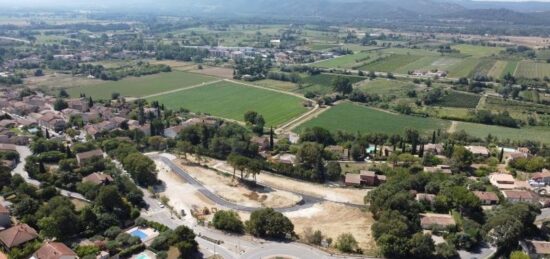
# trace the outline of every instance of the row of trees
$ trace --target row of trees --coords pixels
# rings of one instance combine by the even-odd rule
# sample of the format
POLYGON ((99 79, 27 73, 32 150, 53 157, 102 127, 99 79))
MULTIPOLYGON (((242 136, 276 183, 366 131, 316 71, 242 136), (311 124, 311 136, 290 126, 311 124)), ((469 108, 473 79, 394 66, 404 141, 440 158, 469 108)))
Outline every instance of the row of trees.
POLYGON ((294 237, 294 227, 291 221, 281 213, 269 208, 255 210, 251 215, 249 220, 244 223, 241 220, 238 214, 232 211, 220 211, 216 212, 212 222, 215 228, 225 231, 241 234, 245 232, 249 233, 254 236, 265 238, 269 238, 284 239, 294 237))

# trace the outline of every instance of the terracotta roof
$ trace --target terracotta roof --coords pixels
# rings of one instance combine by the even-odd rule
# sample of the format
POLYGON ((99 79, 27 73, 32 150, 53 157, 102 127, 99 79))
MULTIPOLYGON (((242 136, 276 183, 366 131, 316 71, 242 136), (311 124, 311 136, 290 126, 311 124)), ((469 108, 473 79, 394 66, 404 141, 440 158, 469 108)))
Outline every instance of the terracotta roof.
POLYGON ((417 193, 415 199, 418 201, 424 201, 433 202, 435 199, 436 195, 424 193, 417 193))
POLYGON ((0 232, 0 240, 6 247, 10 248, 15 247, 32 240, 38 238, 38 233, 32 228, 26 224, 21 224, 12 227, 4 231, 0 232))
POLYGON ((16 146, 12 144, 0 144, 0 150, 5 150, 16 151, 16 146))
POLYGON ((361 178, 359 174, 351 174, 349 173, 345 175, 345 183, 350 184, 357 184, 357 185, 361 184, 361 178))
POLYGON ((508 199, 528 200, 534 200, 536 197, 532 192, 523 190, 503 190, 502 192, 504 197, 508 199))
POLYGON ((375 177, 376 175, 376 173, 372 171, 362 170, 360 172, 361 177, 362 176, 371 177, 375 177))
POLYGON ((492 192, 487 192, 475 191, 473 192, 480 200, 489 201, 497 201, 499 200, 497 195, 496 194, 492 192))
POLYGON ((536 241, 532 240, 534 241, 528 241, 528 242, 531 246, 533 250, 536 254, 550 254, 550 242, 540 241, 536 241))
POLYGON ((59 259, 59 258, 68 256, 69 257, 77 257, 76 253, 69 248, 65 244, 57 242, 47 242, 39 249, 34 253, 34 257, 38 259, 59 259))
POLYGON ((1 250, 0 253, 0 259, 8 259, 7 255, 3 253, 2 252, 1 250))
POLYGON ((487 155, 489 154, 489 150, 486 147, 482 146, 466 146, 465 148, 471 152, 471 153, 479 155, 487 155))
POLYGON ((79 153, 76 155, 80 160, 85 159, 87 159, 95 157, 102 157, 103 155, 103 154, 102 150, 98 149, 94 150, 93 150, 85 152, 79 153))

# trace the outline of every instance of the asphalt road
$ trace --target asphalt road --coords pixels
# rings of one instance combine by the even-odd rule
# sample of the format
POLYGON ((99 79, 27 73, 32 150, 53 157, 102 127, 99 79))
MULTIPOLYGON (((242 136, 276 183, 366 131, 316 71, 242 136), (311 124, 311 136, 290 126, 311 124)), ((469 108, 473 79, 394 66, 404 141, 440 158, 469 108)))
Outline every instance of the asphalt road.
MULTIPOLYGON (((183 179, 194 187, 205 196, 217 204, 224 207, 234 210, 249 212, 252 212, 259 209, 258 207, 250 207, 244 206, 230 202, 222 198, 216 194, 212 192, 206 188, 199 182, 178 166, 169 159, 163 156, 152 156, 156 159, 158 159, 164 163, 174 172, 183 179)), ((304 209, 309 208, 315 204, 322 201, 322 199, 307 195, 299 194, 302 198, 301 202, 291 207, 281 208, 274 209, 282 213, 286 212, 290 212, 304 209)))

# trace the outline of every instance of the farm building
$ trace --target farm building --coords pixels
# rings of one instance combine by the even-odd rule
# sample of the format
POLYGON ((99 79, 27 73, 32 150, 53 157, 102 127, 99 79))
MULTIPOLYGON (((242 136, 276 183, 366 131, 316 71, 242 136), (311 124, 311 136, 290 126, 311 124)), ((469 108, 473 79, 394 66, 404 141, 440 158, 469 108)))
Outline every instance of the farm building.
POLYGON ((528 254, 530 258, 548 258, 549 255, 550 257, 550 242, 542 241, 529 240, 524 242, 520 242, 520 244, 524 252, 528 254))

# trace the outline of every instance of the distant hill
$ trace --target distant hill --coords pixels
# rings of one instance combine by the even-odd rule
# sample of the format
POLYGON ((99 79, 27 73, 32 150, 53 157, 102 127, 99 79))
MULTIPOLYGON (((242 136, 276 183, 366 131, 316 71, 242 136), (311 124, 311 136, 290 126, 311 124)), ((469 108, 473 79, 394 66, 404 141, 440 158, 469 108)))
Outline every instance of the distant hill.
POLYGON ((508 9, 513 11, 522 12, 539 12, 550 11, 550 2, 524 1, 520 2, 494 1, 483 1, 461 0, 438 0, 436 1, 454 3, 469 9, 508 9))

